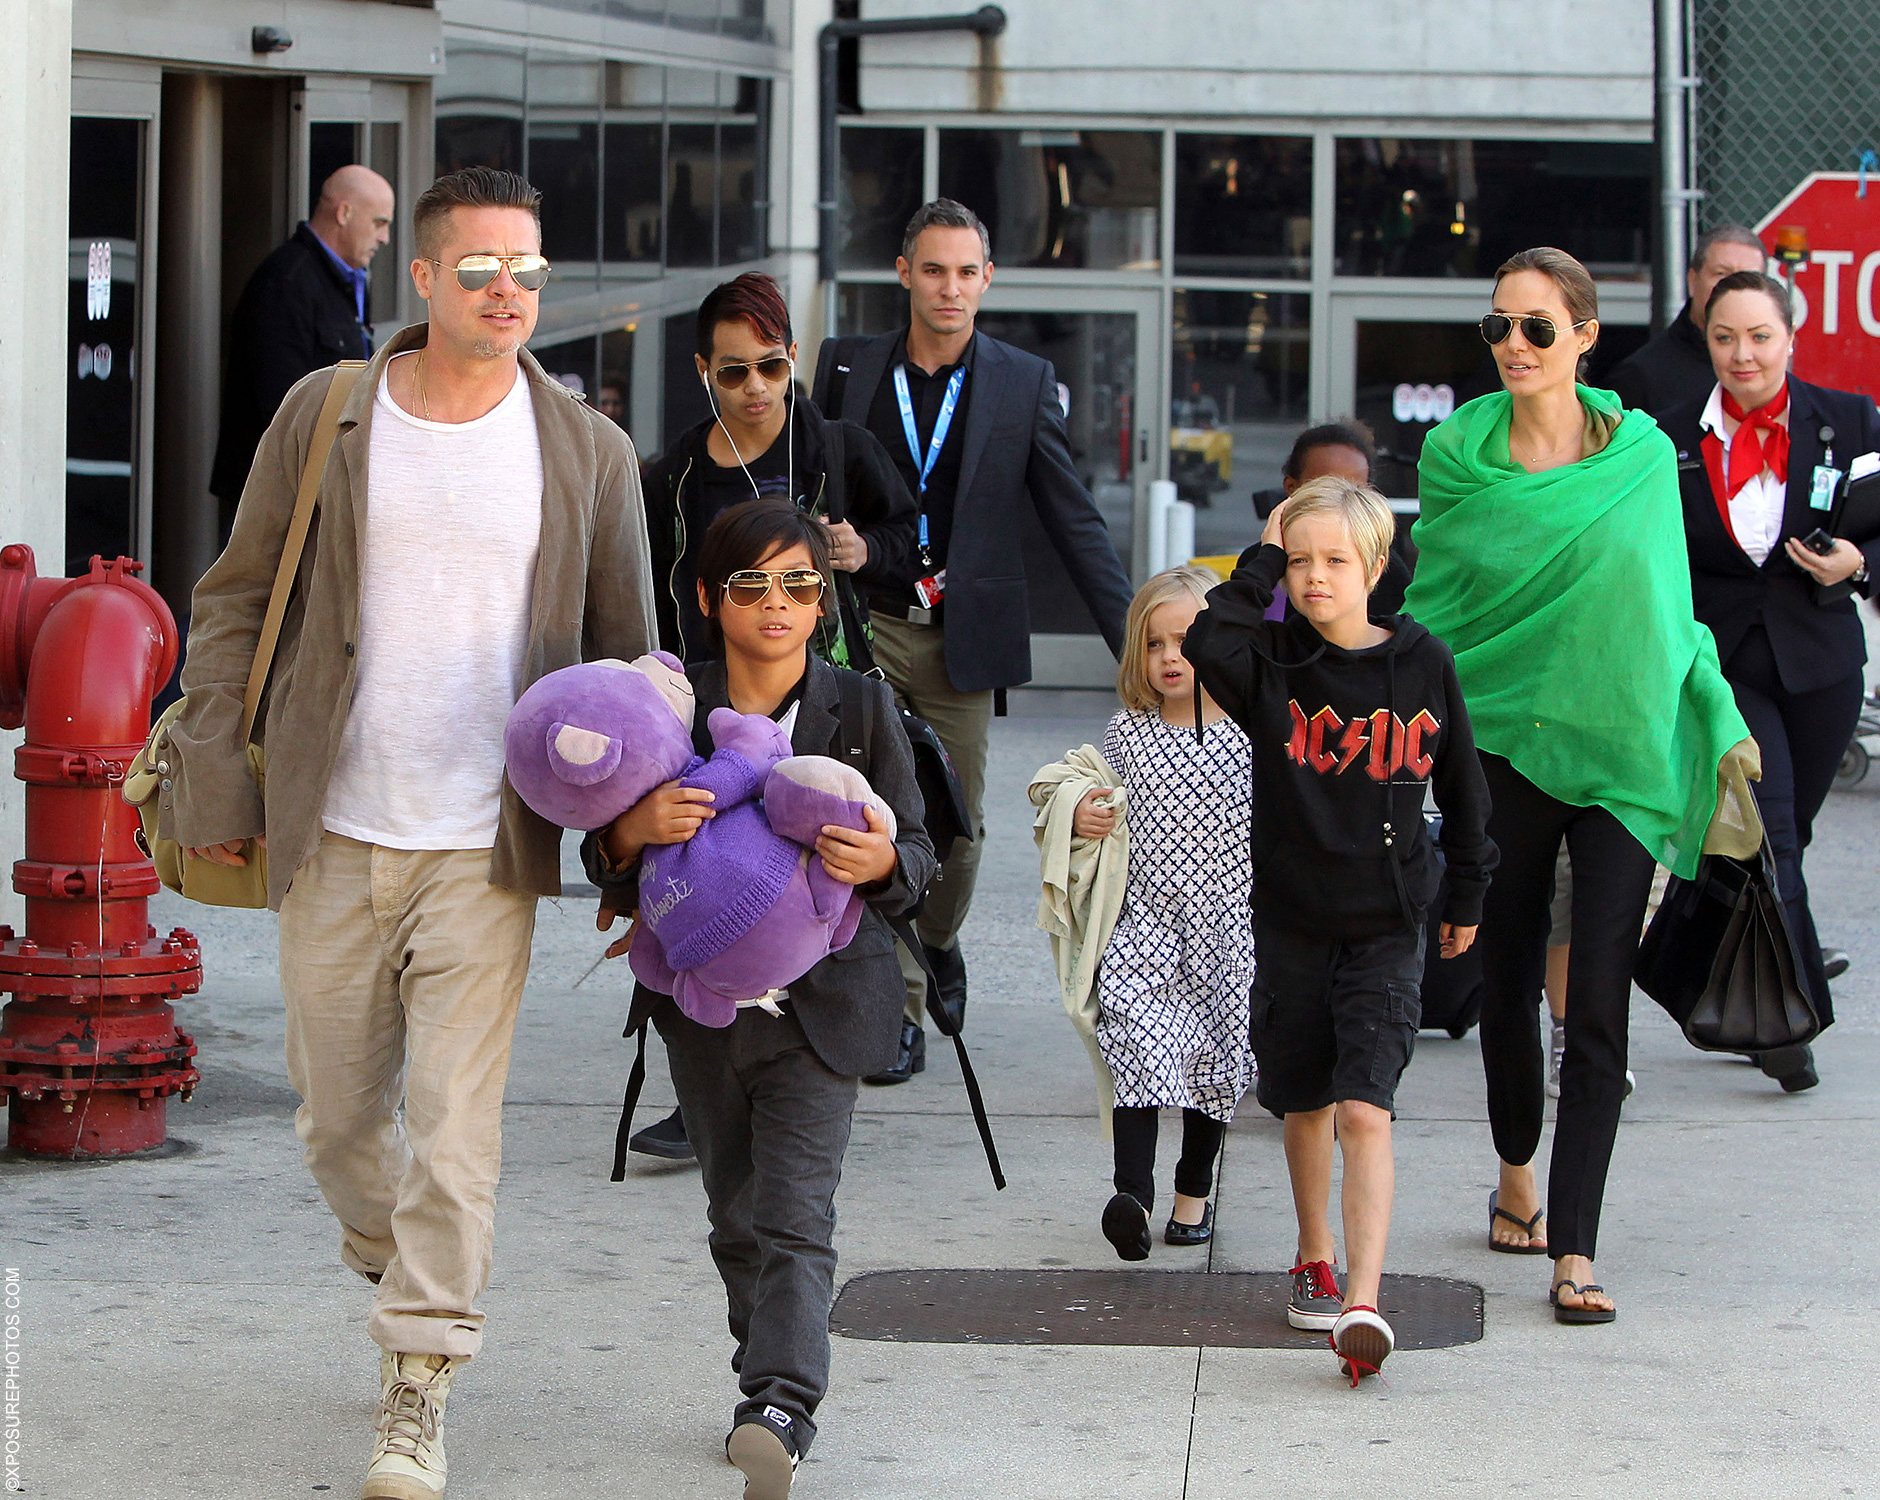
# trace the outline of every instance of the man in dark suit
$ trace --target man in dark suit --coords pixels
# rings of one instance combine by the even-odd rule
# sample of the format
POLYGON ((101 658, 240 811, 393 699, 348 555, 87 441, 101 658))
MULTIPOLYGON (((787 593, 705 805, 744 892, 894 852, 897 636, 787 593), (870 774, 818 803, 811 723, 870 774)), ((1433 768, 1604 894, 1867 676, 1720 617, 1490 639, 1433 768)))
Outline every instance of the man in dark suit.
POLYGON ((209 487, 222 503, 224 542, 259 442, 288 391, 305 375, 345 360, 364 360, 373 352, 367 321, 367 268, 378 249, 388 241, 394 213, 394 189, 380 174, 357 164, 342 167, 325 181, 313 215, 263 261, 248 282, 233 312, 218 447, 209 487))
POLYGON ((1606 383, 1629 408, 1636 407, 1654 416, 1686 402, 1704 400, 1716 382, 1704 335, 1705 306, 1717 282, 1734 271, 1763 271, 1767 256, 1761 241, 1752 230, 1730 223, 1701 234, 1692 252, 1687 273, 1687 302, 1673 321, 1654 338, 1611 370, 1606 383))
MULTIPOLYGON (((995 694, 1030 679, 1028 592, 1022 557, 1021 507, 1034 511, 1113 652, 1120 651, 1131 588, 1102 516, 1075 472, 1055 373, 1050 362, 975 331, 976 310, 993 273, 987 230, 971 209, 942 198, 919 209, 907 227, 897 270, 910 295, 910 324, 887 334, 824 341, 817 365, 814 401, 827 415, 864 424, 885 445, 917 500, 917 549, 904 578, 870 596, 875 658, 905 706, 932 724, 958 772, 975 838, 957 842, 915 925, 946 999, 963 1008, 967 981, 957 939, 972 897, 980 853, 985 769, 995 694)), ((898 1063, 868 1082, 901 1083, 924 1067, 924 977, 913 955, 902 956, 908 999, 898 1063)))

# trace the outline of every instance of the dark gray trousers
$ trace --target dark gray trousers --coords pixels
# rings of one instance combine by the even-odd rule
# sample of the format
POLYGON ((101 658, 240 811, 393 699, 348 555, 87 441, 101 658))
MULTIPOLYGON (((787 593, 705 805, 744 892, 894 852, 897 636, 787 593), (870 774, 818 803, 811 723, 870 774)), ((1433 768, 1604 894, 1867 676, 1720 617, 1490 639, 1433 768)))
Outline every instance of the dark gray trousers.
POLYGON ((834 1201, 857 1095, 857 1078, 835 1074, 817 1057, 785 1000, 781 1019, 757 1008, 741 1010, 730 1028, 717 1030, 690 1021, 671 1003, 660 1005, 652 1018, 668 1049, 670 1072, 709 1199, 710 1249, 727 1290, 729 1330, 738 1344, 732 1360, 743 1396, 732 1419, 774 1405, 790 1415, 801 1448, 815 1433, 813 1415, 828 1386, 829 1328, 836 1262, 834 1201))

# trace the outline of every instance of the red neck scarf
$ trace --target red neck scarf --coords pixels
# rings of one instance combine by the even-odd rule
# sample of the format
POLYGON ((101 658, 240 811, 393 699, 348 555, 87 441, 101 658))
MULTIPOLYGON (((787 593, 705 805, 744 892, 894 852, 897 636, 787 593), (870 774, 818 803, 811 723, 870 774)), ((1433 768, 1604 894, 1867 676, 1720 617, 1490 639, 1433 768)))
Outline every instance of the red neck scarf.
POLYGON ((1790 433, 1777 419, 1789 404, 1786 380, 1776 396, 1763 405, 1746 412, 1728 391, 1722 393, 1722 407, 1725 415, 1739 424, 1730 447, 1725 500, 1731 499, 1766 467, 1781 486, 1787 483, 1790 433))

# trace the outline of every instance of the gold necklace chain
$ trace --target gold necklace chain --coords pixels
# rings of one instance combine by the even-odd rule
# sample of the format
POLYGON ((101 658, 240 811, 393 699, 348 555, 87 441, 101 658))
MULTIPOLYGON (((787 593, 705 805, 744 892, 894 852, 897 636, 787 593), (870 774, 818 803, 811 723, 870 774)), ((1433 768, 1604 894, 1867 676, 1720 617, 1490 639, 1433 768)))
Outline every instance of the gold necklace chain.
POLYGON ((424 361, 426 350, 421 348, 419 352, 414 373, 414 381, 422 408, 422 414, 425 420, 430 421, 431 417, 428 406, 428 398, 424 390, 423 377, 424 361))

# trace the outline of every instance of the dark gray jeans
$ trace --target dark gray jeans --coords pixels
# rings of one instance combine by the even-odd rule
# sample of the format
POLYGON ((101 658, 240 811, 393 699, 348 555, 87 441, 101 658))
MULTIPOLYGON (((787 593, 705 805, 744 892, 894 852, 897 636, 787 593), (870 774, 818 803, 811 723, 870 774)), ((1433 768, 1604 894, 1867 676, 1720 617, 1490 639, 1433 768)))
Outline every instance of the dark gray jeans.
POLYGON ((785 1000, 781 1019, 759 1009, 745 1009, 727 1029, 710 1029, 684 1017, 671 1002, 659 1006, 652 1018, 668 1049, 671 1075, 709 1200, 710 1248, 727 1290, 729 1328, 738 1345, 732 1361, 744 1397, 732 1419, 773 1405, 788 1413, 803 1451, 815 1432, 813 1415, 828 1386, 829 1324, 836 1266, 834 1201, 857 1095, 857 1078, 835 1074, 819 1060, 785 1000))

